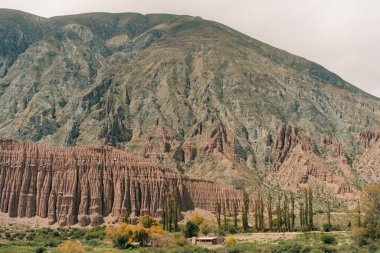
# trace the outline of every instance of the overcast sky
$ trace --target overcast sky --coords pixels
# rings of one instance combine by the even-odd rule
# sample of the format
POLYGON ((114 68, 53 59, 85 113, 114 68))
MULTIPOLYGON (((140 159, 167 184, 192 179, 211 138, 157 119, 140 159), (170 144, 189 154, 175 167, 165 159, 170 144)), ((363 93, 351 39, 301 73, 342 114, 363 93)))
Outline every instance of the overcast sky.
POLYGON ((341 76, 345 80, 380 98, 380 0, 374 0, 85 0, 0 0, 0 7, 21 10, 46 17, 87 12, 122 12, 187 14, 217 21, 236 29, 252 37, 318 63, 341 76))

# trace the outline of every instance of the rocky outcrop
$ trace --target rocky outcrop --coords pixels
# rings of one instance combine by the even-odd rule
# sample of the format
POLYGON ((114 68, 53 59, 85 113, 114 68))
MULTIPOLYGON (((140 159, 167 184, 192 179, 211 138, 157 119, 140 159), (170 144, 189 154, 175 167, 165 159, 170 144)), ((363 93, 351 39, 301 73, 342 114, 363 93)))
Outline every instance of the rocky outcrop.
POLYGON ((277 171, 281 165, 285 160, 288 156, 292 149, 299 143, 301 146, 303 151, 314 151, 313 146, 309 138, 300 133, 298 129, 290 126, 284 125, 279 131, 274 147, 274 149, 278 152, 272 167, 272 170, 277 171))
POLYGON ((345 178, 351 175, 351 168, 349 167, 345 158, 345 154, 342 147, 338 141, 326 135, 322 139, 324 145, 333 146, 338 157, 341 157, 344 165, 343 172, 343 176, 330 169, 329 165, 317 155, 312 140, 296 129, 288 126, 285 126, 280 129, 274 146, 275 152, 278 152, 276 159, 271 172, 266 179, 271 183, 280 187, 291 191, 295 191, 300 187, 307 185, 311 186, 317 191, 324 189, 333 193, 340 197, 344 198, 357 197, 358 190, 345 178))
POLYGON ((366 131, 358 134, 358 138, 361 142, 364 149, 362 153, 354 160, 353 165, 354 170, 361 176, 359 180, 360 184, 364 186, 364 185, 378 183, 380 182, 380 132, 376 131, 366 131))
POLYGON ((365 148, 371 148, 376 142, 380 140, 380 132, 368 131, 364 132, 362 132, 358 135, 360 140, 365 148))
POLYGON ((82 226, 91 225, 99 225, 103 223, 103 217, 110 215, 117 219, 125 210, 131 214, 131 218, 147 214, 159 217, 168 195, 176 193, 182 211, 198 208, 213 211, 215 202, 219 200, 226 204, 227 210, 231 213, 232 201, 237 201, 241 205, 242 193, 231 187, 206 181, 187 178, 182 178, 178 172, 165 168, 154 159, 144 159, 107 146, 89 146, 70 148, 47 147, 28 142, 20 142, 9 139, 0 139, 0 211, 7 213, 12 217, 29 217, 38 216, 49 219, 50 224, 57 223, 61 226, 72 225, 78 223, 82 226))

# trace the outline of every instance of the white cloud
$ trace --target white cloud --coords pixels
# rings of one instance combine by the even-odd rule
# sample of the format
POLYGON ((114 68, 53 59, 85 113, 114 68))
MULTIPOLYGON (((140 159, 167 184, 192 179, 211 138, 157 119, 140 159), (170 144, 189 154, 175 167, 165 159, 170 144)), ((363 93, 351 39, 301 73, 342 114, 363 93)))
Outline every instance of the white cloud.
POLYGON ((127 12, 187 14, 217 21, 234 28, 264 42, 317 62, 363 90, 380 97, 380 28, 380 1, 376 0, 222 0, 83 0, 0 0, 0 7, 22 10, 46 17, 87 12, 127 12))

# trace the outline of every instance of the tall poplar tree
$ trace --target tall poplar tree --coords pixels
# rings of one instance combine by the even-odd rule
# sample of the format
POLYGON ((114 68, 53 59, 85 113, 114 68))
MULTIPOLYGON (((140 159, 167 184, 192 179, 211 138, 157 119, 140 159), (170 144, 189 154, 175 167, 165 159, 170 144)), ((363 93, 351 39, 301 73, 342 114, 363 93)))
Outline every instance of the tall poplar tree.
POLYGON ((274 230, 273 229, 273 224, 272 209, 272 197, 270 193, 268 195, 268 208, 267 206, 268 211, 269 227, 270 231, 274 230))

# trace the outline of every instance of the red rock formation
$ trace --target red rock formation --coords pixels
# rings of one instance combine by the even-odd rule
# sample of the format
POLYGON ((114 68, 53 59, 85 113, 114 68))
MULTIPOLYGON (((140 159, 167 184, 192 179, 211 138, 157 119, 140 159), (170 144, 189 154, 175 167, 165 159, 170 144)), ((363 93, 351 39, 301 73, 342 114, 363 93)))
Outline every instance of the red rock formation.
POLYGON ((359 138, 361 141, 365 149, 370 148, 371 148, 373 144, 375 144, 379 139, 380 141, 380 132, 367 131, 359 134, 359 138))
POLYGON ((148 214, 159 217, 167 195, 176 192, 179 199, 180 207, 182 211, 198 208, 213 211, 216 199, 226 203, 229 211, 232 207, 232 201, 237 200, 240 206, 242 197, 241 192, 227 186, 206 181, 183 178, 179 173, 166 169, 155 160, 151 159, 144 159, 107 146, 90 146, 70 148, 47 147, 28 142, 20 142, 8 139, 0 139, 0 211, 7 213, 12 217, 29 217, 38 216, 49 219, 50 225, 57 222, 60 226, 71 225, 78 223, 82 226, 103 224, 103 216, 113 215, 116 219, 126 210, 130 213, 132 218, 141 215, 148 214))
POLYGON ((302 150, 307 151, 313 151, 314 149, 312 144, 309 138, 303 135, 299 132, 297 128, 294 128, 290 126, 283 126, 280 130, 275 143, 274 148, 279 151, 277 155, 274 163, 271 170, 277 171, 281 165, 285 160, 292 149, 299 143, 302 145, 302 150))
MULTIPOLYGON (((341 197, 347 197, 344 195, 351 195, 355 197, 358 191, 343 177, 335 173, 329 167, 326 162, 316 155, 312 140, 292 127, 283 126, 280 130, 274 146, 275 152, 278 152, 272 168, 272 172, 268 175, 266 179, 273 184, 277 185, 284 189, 295 191, 297 187, 303 184, 307 184, 312 185, 317 188, 324 188, 328 187, 330 191, 334 192, 341 197)), ((343 161, 344 169, 343 171, 345 175, 350 176, 351 169, 349 165, 341 144, 336 140, 326 135, 322 139, 324 144, 333 146, 338 156, 343 161)))

